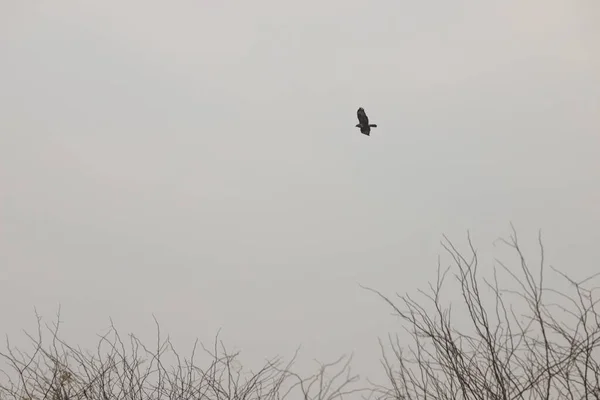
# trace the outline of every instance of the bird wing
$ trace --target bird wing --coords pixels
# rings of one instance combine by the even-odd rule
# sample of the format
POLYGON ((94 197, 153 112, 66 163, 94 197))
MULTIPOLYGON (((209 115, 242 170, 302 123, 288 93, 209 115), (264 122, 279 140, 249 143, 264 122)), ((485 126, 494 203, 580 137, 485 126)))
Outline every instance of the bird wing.
POLYGON ((358 109, 357 114, 358 119, 360 124, 363 125, 368 125, 369 121, 367 116, 363 108, 362 107, 358 109))

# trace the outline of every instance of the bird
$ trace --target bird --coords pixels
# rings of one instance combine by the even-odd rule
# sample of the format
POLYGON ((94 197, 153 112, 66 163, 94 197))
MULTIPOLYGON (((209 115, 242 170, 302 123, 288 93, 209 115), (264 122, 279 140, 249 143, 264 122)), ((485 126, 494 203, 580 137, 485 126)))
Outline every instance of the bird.
POLYGON ((365 112, 363 107, 359 107, 357 111, 357 115, 359 122, 360 123, 355 126, 359 128, 360 128, 361 133, 365 135, 370 136, 370 134, 371 128, 374 128, 378 126, 375 124, 369 124, 369 120, 365 112))

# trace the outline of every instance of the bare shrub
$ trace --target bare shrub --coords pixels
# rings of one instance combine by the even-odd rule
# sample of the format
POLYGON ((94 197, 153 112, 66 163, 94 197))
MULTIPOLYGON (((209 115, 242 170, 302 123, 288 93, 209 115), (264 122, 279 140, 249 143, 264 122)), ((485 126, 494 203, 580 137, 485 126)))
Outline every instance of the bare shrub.
POLYGON ((61 400, 90 399, 113 400, 184 399, 217 400, 294 399, 335 400, 349 393, 356 393, 361 390, 352 387, 359 377, 350 375, 349 357, 343 357, 330 364, 322 365, 316 374, 304 378, 291 370, 298 352, 287 364, 279 357, 268 360, 257 371, 245 370, 239 361, 239 352, 229 353, 217 336, 211 349, 195 343, 190 358, 182 358, 169 339, 161 340, 159 326, 157 322, 157 342, 152 346, 145 345, 133 334, 123 339, 112 323, 109 332, 101 337, 94 353, 88 352, 65 343, 59 336, 59 322, 45 328, 50 334, 50 341, 46 344, 43 340, 43 326, 38 315, 38 333, 34 336, 26 333, 34 349, 28 354, 14 348, 7 341, 7 351, 0 353, 9 366, 9 371, 3 371, 4 382, 0 383, 0 400, 36 400, 40 399, 61 400), (207 361, 203 368, 199 364, 200 352, 207 361))
POLYGON ((444 248, 451 257, 452 265, 443 270, 438 264, 437 282, 431 285, 427 291, 419 290, 420 300, 408 295, 398 295, 399 301, 367 288, 381 296, 400 318, 410 338, 409 343, 402 343, 398 336, 390 336, 387 345, 380 341, 383 357, 382 363, 388 378, 388 384, 375 385, 380 398, 409 399, 600 399, 600 366, 598 362, 598 347, 600 343, 600 320, 591 279, 597 275, 578 281, 553 268, 550 272, 544 262, 544 250, 540 234, 539 241, 540 258, 538 272, 534 270, 525 257, 513 226, 511 237, 498 240, 516 256, 516 268, 511 268, 497 259, 490 279, 481 276, 477 253, 468 236, 468 252, 461 252, 445 237, 444 248), (443 300, 443 289, 450 283, 456 283, 460 296, 459 307, 443 300), (548 286, 545 279, 548 272, 553 273, 570 287, 570 293, 548 286), (499 284, 501 272, 510 284, 499 284), (449 275, 454 278, 453 282, 447 282, 449 275))

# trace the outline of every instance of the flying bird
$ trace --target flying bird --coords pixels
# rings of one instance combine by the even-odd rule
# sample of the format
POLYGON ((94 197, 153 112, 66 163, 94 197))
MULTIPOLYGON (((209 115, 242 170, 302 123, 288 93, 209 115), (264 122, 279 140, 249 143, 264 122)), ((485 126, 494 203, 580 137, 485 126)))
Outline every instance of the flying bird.
POLYGON ((375 124, 369 124, 369 120, 365 112, 363 107, 360 107, 357 111, 357 115, 359 122, 360 123, 355 126, 359 128, 360 128, 361 133, 365 135, 370 136, 371 127, 372 128, 377 127, 377 125, 375 124))

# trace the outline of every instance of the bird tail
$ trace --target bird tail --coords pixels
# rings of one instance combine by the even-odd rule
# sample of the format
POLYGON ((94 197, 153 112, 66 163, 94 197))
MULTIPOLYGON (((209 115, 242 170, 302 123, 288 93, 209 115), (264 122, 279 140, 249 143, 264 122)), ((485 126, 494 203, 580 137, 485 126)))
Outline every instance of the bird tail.
POLYGON ((377 127, 377 125, 375 124, 370 124, 369 127, 377 127))

